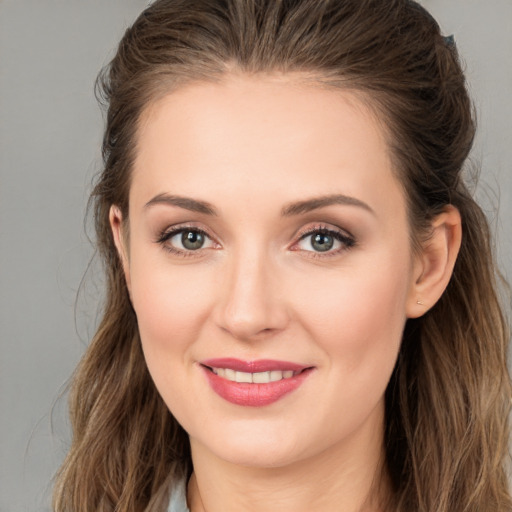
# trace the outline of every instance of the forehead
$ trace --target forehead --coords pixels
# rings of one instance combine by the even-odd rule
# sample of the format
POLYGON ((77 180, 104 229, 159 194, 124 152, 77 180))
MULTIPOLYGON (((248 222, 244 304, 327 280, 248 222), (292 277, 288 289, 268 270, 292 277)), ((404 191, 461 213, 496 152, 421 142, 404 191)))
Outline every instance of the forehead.
POLYGON ((232 77, 216 83, 197 83, 185 86, 161 98, 146 109, 140 119, 130 202, 136 197, 149 199, 159 193, 177 192, 193 196, 208 195, 210 200, 215 193, 230 190, 234 193, 256 197, 258 193, 280 190, 283 201, 297 199, 293 195, 337 193, 364 196, 365 200, 379 201, 384 185, 400 191, 392 167, 385 131, 379 118, 358 93, 325 87, 288 76, 241 76, 232 77))

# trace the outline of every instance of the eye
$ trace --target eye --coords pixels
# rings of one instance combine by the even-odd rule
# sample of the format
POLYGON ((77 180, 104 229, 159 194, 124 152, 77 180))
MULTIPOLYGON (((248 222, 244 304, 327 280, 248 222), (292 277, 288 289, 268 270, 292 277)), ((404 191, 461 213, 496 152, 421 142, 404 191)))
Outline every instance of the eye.
POLYGON ((191 252, 198 251, 201 249, 211 248, 215 246, 213 240, 203 231, 197 228, 185 227, 178 228, 166 231, 160 235, 157 242, 163 245, 170 252, 184 255, 191 252))
POLYGON ((353 237, 343 234, 345 233, 321 227, 323 228, 315 228, 302 235, 297 245, 298 249, 301 250, 310 252, 336 254, 351 247, 356 243, 353 237))
POLYGON ((201 248, 204 246, 207 237, 202 233, 198 231, 186 230, 173 236, 169 241, 175 245, 181 244, 182 248, 188 250, 196 250, 201 248))

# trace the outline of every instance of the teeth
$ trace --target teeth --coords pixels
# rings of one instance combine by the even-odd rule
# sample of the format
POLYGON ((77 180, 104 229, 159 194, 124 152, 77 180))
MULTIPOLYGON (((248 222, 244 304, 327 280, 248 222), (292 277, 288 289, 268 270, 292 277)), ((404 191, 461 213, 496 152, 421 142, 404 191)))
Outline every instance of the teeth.
MULTIPOLYGON (((254 373, 253 376, 253 383, 268 383, 272 380, 270 380, 271 376, 271 372, 260 372, 258 373, 254 373)), ((279 380, 281 379, 276 379, 279 380)))
POLYGON ((235 376, 235 381, 241 383, 252 383, 253 381, 253 375, 250 373, 248 373, 236 371, 235 376))
POLYGON ((272 382, 280 380, 283 378, 283 372, 279 371, 271 371, 270 374, 270 381, 272 382))
POLYGON ((293 377, 294 372, 290 370, 286 371, 280 371, 278 370, 263 372, 252 373, 235 371, 228 368, 212 368, 213 373, 221 377, 234 382, 243 383, 269 383, 293 377))

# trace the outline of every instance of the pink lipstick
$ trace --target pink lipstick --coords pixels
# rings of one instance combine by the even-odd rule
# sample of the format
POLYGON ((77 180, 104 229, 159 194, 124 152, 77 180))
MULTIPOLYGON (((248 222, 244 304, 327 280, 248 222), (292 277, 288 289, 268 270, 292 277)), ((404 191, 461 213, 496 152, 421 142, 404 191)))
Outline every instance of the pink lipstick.
POLYGON ((277 401, 300 386, 309 375, 314 368, 285 361, 267 360, 246 361, 230 358, 206 359, 200 362, 210 385, 217 394, 229 402, 239 405, 257 407, 268 405, 277 401))

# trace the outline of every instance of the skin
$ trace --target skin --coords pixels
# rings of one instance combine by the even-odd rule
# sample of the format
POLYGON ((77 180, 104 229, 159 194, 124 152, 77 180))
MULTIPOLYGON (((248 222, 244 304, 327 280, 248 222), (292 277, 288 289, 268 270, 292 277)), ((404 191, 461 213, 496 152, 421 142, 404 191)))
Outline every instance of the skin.
POLYGON ((386 481, 381 474, 385 390, 395 364, 406 319, 421 315, 438 300, 448 282, 460 243, 460 216, 451 206, 435 220, 428 245, 418 254, 412 252, 404 192, 394 173, 382 125, 353 92, 328 90, 287 76, 232 76, 221 82, 188 85, 155 102, 142 114, 129 201, 129 238, 119 210, 113 205, 110 218, 137 318, 145 357, 153 380, 170 410, 190 435, 194 472, 187 491, 191 511, 346 511, 376 510, 376 488, 385 493, 386 481), (315 368, 298 389, 266 407, 245 407, 227 402, 211 389, 198 361, 220 357, 286 360, 315 368), (161 234, 174 227, 204 230, 209 235, 204 246, 183 256, 169 251, 183 248, 180 235, 160 243, 161 234), (281 215, 289 204, 337 194, 353 199, 343 204, 331 204, 306 212, 281 215), (328 252, 319 252, 304 231, 320 228, 340 232, 351 243, 337 242, 328 252), (216 216, 157 200, 165 194, 207 202, 216 210, 216 216))

